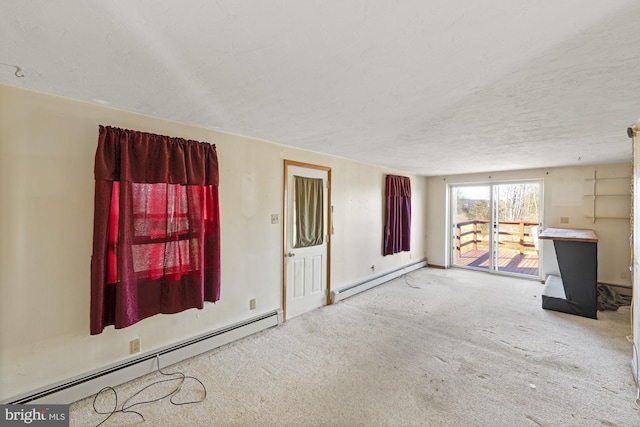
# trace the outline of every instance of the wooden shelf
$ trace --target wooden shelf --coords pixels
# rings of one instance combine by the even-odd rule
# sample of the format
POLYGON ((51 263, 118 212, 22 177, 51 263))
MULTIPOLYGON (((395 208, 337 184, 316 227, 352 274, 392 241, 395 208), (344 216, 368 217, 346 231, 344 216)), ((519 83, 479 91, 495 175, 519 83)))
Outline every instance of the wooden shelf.
POLYGON ((630 176, 626 176, 622 177, 605 177, 599 178, 601 177, 593 178, 585 178, 585 181, 601 180, 626 180, 630 182, 632 177, 630 176))
POLYGON ((584 182, 591 182, 590 189, 584 189, 589 194, 584 194, 583 197, 592 197, 591 215, 586 215, 585 218, 591 218, 594 224, 597 219, 629 219, 629 216, 616 215, 620 213, 624 214, 623 206, 628 205, 630 213, 631 197, 631 176, 619 177, 598 177, 596 171, 593 171, 593 178, 586 178, 584 182), (598 215, 597 204, 597 200, 605 198, 607 201, 599 210, 605 215, 598 215), (612 183, 598 187, 597 184, 603 181, 607 181, 612 183), (629 192, 622 192, 627 185, 629 186, 629 192), (610 182, 616 180, 621 182, 610 182))
POLYGON ((545 228, 539 235, 539 239, 560 240, 591 242, 597 242, 598 238, 593 230, 585 229, 552 228, 545 228))
POLYGON ((628 194, 595 194, 597 195, 589 194, 585 194, 584 197, 626 197, 630 197, 630 193, 628 194))
POLYGON ((595 217, 591 216, 585 216, 585 218, 592 219, 593 219, 595 223, 595 219, 623 219, 628 220, 631 218, 629 217, 622 217, 604 216, 599 216, 595 217))

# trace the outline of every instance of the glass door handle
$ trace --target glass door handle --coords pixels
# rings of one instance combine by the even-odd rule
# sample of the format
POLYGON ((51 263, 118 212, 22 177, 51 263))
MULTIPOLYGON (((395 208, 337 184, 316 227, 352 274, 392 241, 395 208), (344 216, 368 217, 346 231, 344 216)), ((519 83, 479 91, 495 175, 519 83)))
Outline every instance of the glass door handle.
POLYGON ((295 255, 296 254, 292 252, 288 252, 288 253, 284 255, 287 257, 294 257, 295 255))

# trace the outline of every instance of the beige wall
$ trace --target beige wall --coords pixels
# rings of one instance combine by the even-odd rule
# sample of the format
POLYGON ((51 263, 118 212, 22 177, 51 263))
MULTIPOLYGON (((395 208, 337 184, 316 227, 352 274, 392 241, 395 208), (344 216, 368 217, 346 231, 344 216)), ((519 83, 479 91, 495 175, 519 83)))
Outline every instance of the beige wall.
POLYGON ((382 238, 384 174, 398 172, 346 160, 90 104, 0 85, 0 354, 0 401, 130 358, 127 345, 132 338, 141 337, 143 353, 278 308, 281 304, 281 225, 271 225, 271 214, 282 214, 282 188, 283 158, 332 167, 335 234, 332 239, 332 289, 338 288, 422 259, 425 255, 425 232, 426 178, 411 175, 413 192, 412 251, 382 258, 382 238), (98 336, 89 336, 90 263, 93 221, 93 163, 100 124, 212 142, 217 145, 220 162, 220 184, 222 259, 222 283, 221 300, 200 310, 193 309, 174 315, 158 315, 119 331, 110 327, 98 336), (257 309, 250 312, 248 300, 257 299, 257 309))
MULTIPOLYGON (((427 224, 428 235, 426 243, 427 257, 430 264, 449 266, 450 250, 447 233, 448 221, 448 206, 447 187, 452 184, 491 182, 537 179, 543 180, 543 227, 552 227, 594 229, 599 238, 598 249, 598 279, 602 282, 630 286, 629 266, 630 262, 630 219, 596 219, 595 223, 588 216, 592 215, 592 197, 584 196, 592 193, 592 179, 595 170, 598 178, 628 177, 629 181, 623 180, 608 180, 598 181, 598 186, 602 191, 619 192, 629 194, 631 178, 631 163, 593 165, 578 167, 557 168, 437 177, 428 177, 427 224), (560 217, 569 217, 569 223, 560 223, 560 217)), ((605 214, 611 216, 630 217, 630 196, 598 198, 597 203, 597 215, 605 214)), ((552 242, 542 241, 541 253, 542 261, 542 278, 551 273, 558 273, 556 260, 552 242)))

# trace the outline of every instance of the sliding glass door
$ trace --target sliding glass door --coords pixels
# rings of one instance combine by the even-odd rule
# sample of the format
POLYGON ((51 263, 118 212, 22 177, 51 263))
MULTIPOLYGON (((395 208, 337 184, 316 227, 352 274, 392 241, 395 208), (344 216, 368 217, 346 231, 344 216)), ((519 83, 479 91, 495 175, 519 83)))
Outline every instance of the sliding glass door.
POLYGON ((451 185, 452 241, 452 265, 456 266, 537 277, 539 273, 538 264, 537 235, 540 223, 540 196, 541 182, 536 181, 511 183, 468 185, 451 185))
POLYGON ((486 269, 492 269, 491 249, 492 243, 491 229, 492 207, 491 187, 487 185, 477 186, 457 186, 452 188, 452 196, 453 228, 454 265, 486 269))

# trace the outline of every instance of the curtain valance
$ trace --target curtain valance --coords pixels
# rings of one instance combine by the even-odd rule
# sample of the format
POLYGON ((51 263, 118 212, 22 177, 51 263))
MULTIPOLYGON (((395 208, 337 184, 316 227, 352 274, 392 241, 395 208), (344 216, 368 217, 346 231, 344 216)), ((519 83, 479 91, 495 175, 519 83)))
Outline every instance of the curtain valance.
POLYGON ((111 127, 100 126, 98 146, 95 162, 95 176, 96 180, 123 181, 139 183, 164 183, 198 185, 218 185, 218 161, 215 146, 207 143, 111 127))
POLYGON ((411 197, 411 190, 410 179, 407 177, 388 175, 386 179, 386 190, 385 195, 388 197, 411 197))

